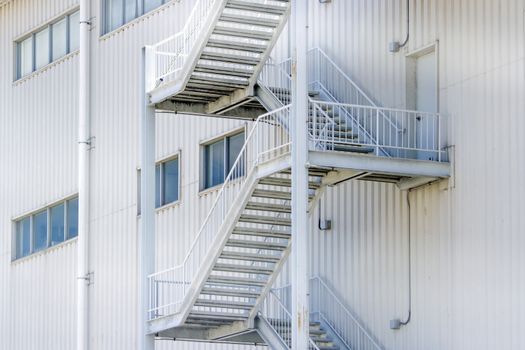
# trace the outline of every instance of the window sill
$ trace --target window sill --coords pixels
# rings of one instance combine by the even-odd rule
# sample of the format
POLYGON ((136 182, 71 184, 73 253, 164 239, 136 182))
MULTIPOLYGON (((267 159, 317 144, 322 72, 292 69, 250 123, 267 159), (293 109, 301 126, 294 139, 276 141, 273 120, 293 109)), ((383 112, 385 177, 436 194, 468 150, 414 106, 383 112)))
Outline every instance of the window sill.
POLYGON ((48 70, 53 68, 53 67, 66 61, 77 55, 78 55, 79 51, 78 48, 77 50, 68 54, 32 72, 14 81, 13 80, 12 86, 14 87, 18 86, 31 79, 43 73, 48 70))
POLYGON ((23 257, 12 260, 11 263, 12 266, 18 265, 37 257, 51 253, 54 251, 66 246, 72 244, 77 241, 78 237, 74 237, 53 246, 43 249, 39 251, 23 257))
POLYGON ((172 208, 180 205, 181 200, 180 199, 174 202, 169 203, 155 209, 156 214, 172 208))
MULTIPOLYGON (((198 195, 201 197, 209 195, 211 193, 220 191, 224 185, 224 183, 222 183, 212 187, 206 188, 199 191, 198 195)), ((243 181, 245 177, 245 175, 243 175, 229 182, 231 183, 227 186, 230 186, 239 182, 243 181)))
POLYGON ((157 8, 150 11, 124 24, 119 27, 112 30, 106 33, 100 35, 99 41, 104 41, 109 39, 118 34, 127 30, 140 22, 144 21, 150 17, 155 15, 167 9, 175 4, 180 2, 180 0, 169 0, 164 4, 157 8))

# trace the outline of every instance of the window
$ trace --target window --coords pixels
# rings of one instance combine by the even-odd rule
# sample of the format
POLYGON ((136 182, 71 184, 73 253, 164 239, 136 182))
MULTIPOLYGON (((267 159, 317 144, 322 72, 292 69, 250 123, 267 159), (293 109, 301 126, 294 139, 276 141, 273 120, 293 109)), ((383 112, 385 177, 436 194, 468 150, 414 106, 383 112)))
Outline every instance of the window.
POLYGON ((56 60, 61 57, 67 54, 67 18, 65 18, 52 25, 52 60, 56 60))
POLYGON ((15 222, 14 247, 14 255, 15 259, 21 258, 58 244, 74 237, 78 236, 78 198, 73 198, 43 209, 19 219, 15 222))
POLYGON ((104 33, 107 33, 118 28, 128 22, 156 8, 169 1, 170 0, 105 0, 104 13, 105 24, 104 27, 104 33))
POLYGON ((16 78, 18 79, 78 49, 79 35, 79 11, 62 17, 56 21, 33 33, 16 43, 17 47, 17 63, 16 78))
MULTIPOLYGON (((180 185, 179 180, 179 174, 180 170, 179 165, 179 158, 178 157, 156 163, 155 174, 155 207, 159 208, 165 205, 179 201, 179 189, 180 185)), ((137 194, 138 201, 137 205, 138 211, 138 216, 141 213, 140 200, 141 187, 140 189, 141 173, 139 169, 138 174, 138 196, 137 194)))
MULTIPOLYGON (((233 167, 245 142, 245 136, 244 132, 242 132, 234 135, 225 137, 208 144, 204 146, 204 179, 203 188, 206 189, 223 183, 228 174, 233 167)), ((244 163, 241 163, 239 167, 240 171, 236 172, 235 176, 240 176, 244 175, 244 163)))

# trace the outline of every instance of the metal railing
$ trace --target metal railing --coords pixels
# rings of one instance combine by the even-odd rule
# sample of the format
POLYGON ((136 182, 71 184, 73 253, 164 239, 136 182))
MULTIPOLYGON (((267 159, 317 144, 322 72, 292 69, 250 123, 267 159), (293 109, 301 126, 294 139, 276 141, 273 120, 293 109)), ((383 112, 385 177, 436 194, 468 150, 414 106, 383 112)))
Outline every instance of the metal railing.
POLYGON ((193 47, 195 42, 208 22, 208 17, 213 6, 218 0, 198 0, 193 8, 183 29, 179 32, 153 45, 155 69, 155 85, 157 86, 162 82, 170 79, 183 67, 190 52, 193 47))
POLYGON ((333 292, 320 277, 317 276, 310 279, 310 294, 312 297, 310 301, 311 309, 311 315, 317 316, 318 318, 331 328, 331 329, 345 345, 348 349, 363 350, 384 350, 364 327, 361 323, 336 296, 333 292))
POLYGON ((223 184, 206 218, 182 263, 176 266, 153 274, 149 276, 150 305, 148 316, 150 320, 180 312, 182 303, 202 263, 211 249, 216 249, 215 240, 222 224, 230 217, 240 195, 248 190, 244 186, 248 179, 253 175, 256 165, 279 157, 290 152, 291 143, 289 134, 280 126, 289 124, 290 105, 260 116, 254 124, 237 158, 223 184))
MULTIPOLYGON (((320 321, 331 329, 348 349, 357 350, 382 350, 384 349, 350 310, 345 305, 319 276, 315 276, 310 279, 310 316, 311 320, 320 321)), ((271 304, 273 308, 280 307, 290 311, 291 305, 291 286, 287 285, 282 287, 272 289, 267 298, 262 305, 271 304)), ((266 310, 261 308, 260 314, 267 319, 269 317, 266 310)))
POLYGON ((309 131, 314 143, 326 150, 344 150, 344 146, 360 146, 372 148, 376 155, 381 155, 383 150, 387 150, 390 155, 397 158, 405 158, 431 160, 440 162, 445 160, 444 153, 444 142, 441 134, 443 119, 439 113, 434 113, 358 105, 319 101, 310 101, 313 117, 309 125, 309 131), (400 134, 397 130, 383 115, 387 115, 390 119, 394 119, 407 132, 400 134), (361 127, 367 130, 374 130, 375 139, 370 139, 367 135, 360 131, 361 127), (350 118, 341 119, 344 114, 350 115, 350 118))
MULTIPOLYGON (((284 304, 282 302, 272 289, 264 299, 259 310, 259 317, 264 318, 267 323, 272 326, 272 327, 283 343, 290 349, 292 348, 292 318, 288 307, 284 304)), ((319 347, 310 337, 308 350, 319 350, 319 347)))
MULTIPOLYGON (((310 91, 318 94, 331 102, 352 104, 365 106, 378 107, 372 99, 347 75, 328 56, 324 51, 319 48, 313 48, 308 51, 308 84, 310 91)), ((258 79, 259 84, 265 88, 282 104, 286 104, 290 103, 291 95, 291 72, 292 60, 289 58, 277 63, 269 60, 265 65, 258 79)), ((355 123, 355 131, 360 133, 361 137, 369 142, 378 145, 381 141, 376 140, 380 137, 374 134, 375 130, 368 129, 366 126, 355 123)), ((385 124, 389 124, 391 129, 402 136, 407 130, 400 126, 395 119, 379 110, 379 117, 383 119, 385 124)), ((378 147, 379 155, 387 157, 391 156, 388 150, 378 147)), ((353 116, 347 110, 343 110, 342 118, 353 119, 353 116)))

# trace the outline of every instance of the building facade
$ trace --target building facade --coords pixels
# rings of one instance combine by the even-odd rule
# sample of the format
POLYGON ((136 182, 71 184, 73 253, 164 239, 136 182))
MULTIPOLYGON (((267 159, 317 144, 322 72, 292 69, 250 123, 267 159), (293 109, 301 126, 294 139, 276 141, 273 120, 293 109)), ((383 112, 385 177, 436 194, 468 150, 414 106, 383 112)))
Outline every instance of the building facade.
MULTIPOLYGON (((449 174, 411 185, 343 178, 323 186, 314 198, 309 214, 308 275, 318 276, 359 325, 384 349, 525 349, 525 256, 525 223, 523 219, 525 162, 522 158, 525 102, 525 2, 521 0, 414 0, 409 2, 409 41, 397 52, 389 52, 390 42, 403 42, 407 34, 406 1, 308 0, 308 46, 317 51, 319 67, 335 67, 325 75, 335 81, 343 73, 378 106, 439 114, 444 121, 437 142, 445 141, 438 150, 450 168, 449 174), (391 319, 408 323, 391 330, 391 319)), ((79 83, 78 1, 71 0, 48 1, 0 0, 0 159, 2 165, 0 215, 0 349, 75 349, 77 345, 78 135, 79 83)), ((135 1, 90 1, 90 88, 89 92, 90 138, 88 341, 90 349, 137 349, 139 264, 141 143, 141 50, 183 31, 197 1, 135 1)), ((156 112, 155 271, 169 269, 183 261, 217 197, 222 184, 253 127, 253 118, 225 118, 193 113, 175 113, 164 105, 156 112)), ((258 348, 266 345, 175 340, 167 333, 156 338, 155 349, 211 348, 238 349, 258 348)), ((292 51, 290 23, 281 30, 271 54, 273 62, 286 62, 292 51)), ((286 261, 272 288, 284 287, 291 282, 292 263, 286 261)), ((416 159, 429 159, 427 147, 411 147, 416 159)), ((435 134, 433 123, 422 126, 435 134)))

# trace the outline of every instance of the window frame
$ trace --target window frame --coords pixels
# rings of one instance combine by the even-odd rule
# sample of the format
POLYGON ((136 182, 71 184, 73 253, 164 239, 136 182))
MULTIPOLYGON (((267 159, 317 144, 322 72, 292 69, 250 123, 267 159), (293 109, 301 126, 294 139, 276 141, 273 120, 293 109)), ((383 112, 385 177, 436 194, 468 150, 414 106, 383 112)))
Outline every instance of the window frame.
MULTIPOLYGON (((201 157, 200 166, 200 193, 219 188, 223 185, 231 169, 229 167, 229 161, 230 139, 241 134, 244 134, 244 144, 246 142, 247 132, 246 126, 241 127, 200 143, 201 152, 200 153, 201 157), (207 186, 208 171, 207 147, 220 141, 224 141, 223 158, 224 165, 223 176, 223 182, 210 186, 207 186)), ((244 168, 244 173, 236 178, 243 178, 246 174, 244 168)))
POLYGON ((45 24, 34 29, 29 33, 19 37, 14 40, 15 51, 14 68, 14 81, 18 81, 46 68, 53 63, 59 61, 65 57, 78 51, 79 49, 77 48, 71 52, 71 17, 79 12, 79 8, 78 6, 73 9, 69 10, 58 16, 57 16, 45 24), (66 18, 66 36, 65 40, 66 52, 65 54, 53 60, 53 26, 66 18), (48 41, 47 45, 48 49, 48 62, 37 68, 36 63, 36 35, 47 29, 48 31, 48 41), (31 50, 31 71, 25 74, 22 74, 21 60, 21 43, 27 39, 32 37, 31 50))
MULTIPOLYGON (((159 195, 160 197, 159 204, 161 205, 157 206, 155 197, 155 211, 159 211, 172 206, 180 204, 181 198, 181 191, 182 193, 181 184, 181 152, 179 151, 175 153, 163 158, 156 160, 155 167, 160 166, 159 187, 159 193, 155 192, 155 196, 159 195), (178 160, 178 181, 177 183, 178 195, 176 200, 171 202, 162 204, 163 202, 162 184, 163 180, 163 175, 162 168, 164 164, 174 160, 178 160)), ((141 216, 141 168, 137 166, 137 216, 141 216)), ((156 185, 157 177, 155 174, 155 187, 156 185)))
POLYGON ((108 6, 112 0, 102 0, 100 9, 101 13, 102 23, 100 35, 102 37, 108 34, 118 30, 123 27, 137 19, 154 11, 158 9, 172 1, 173 0, 161 0, 161 4, 153 8, 148 11, 145 11, 145 2, 148 0, 135 0, 135 17, 126 20, 126 0, 114 0, 121 2, 121 12, 120 16, 121 24, 113 28, 109 28, 109 15, 108 6))
POLYGON ((43 253, 60 246, 77 238, 78 235, 71 237, 67 231, 68 219, 69 203, 71 200, 78 199, 78 194, 73 194, 52 202, 36 209, 13 218, 12 219, 12 252, 11 261, 14 262, 18 261, 43 253), (64 223, 64 240, 56 244, 52 245, 52 234, 51 230, 52 226, 51 219, 51 209, 60 205, 64 205, 64 210, 63 217, 64 223), (46 242, 45 247, 37 250, 35 248, 35 216, 46 212, 46 242), (29 250, 28 254, 19 256, 18 252, 19 236, 19 226, 25 219, 29 219, 29 250))

